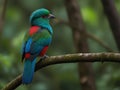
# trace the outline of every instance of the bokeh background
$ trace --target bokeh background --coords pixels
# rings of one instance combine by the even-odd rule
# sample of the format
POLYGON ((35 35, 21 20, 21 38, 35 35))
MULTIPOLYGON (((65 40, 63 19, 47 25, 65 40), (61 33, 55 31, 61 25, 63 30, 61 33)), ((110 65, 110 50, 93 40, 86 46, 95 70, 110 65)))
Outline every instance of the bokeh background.
MULTIPOLYGON (((23 69, 23 64, 21 61, 21 48, 24 40, 24 36, 27 30, 29 30, 30 25, 29 20, 30 13, 37 9, 42 8, 46 8, 52 11, 52 13, 56 16, 55 20, 51 21, 52 26, 54 30, 53 40, 47 54, 50 56, 58 55, 62 55, 71 53, 75 53, 75 48, 72 36, 72 32, 70 27, 64 22, 68 22, 68 19, 64 3, 64 0, 31 0, 9 0, 11 1, 7 1, 7 4, 4 22, 4 24, 0 26, 2 27, 0 31, 0 88, 4 87, 5 85, 20 74, 22 73, 23 69)), ((32 84, 26 86, 24 85, 19 86, 16 90, 82 90, 80 84, 78 71, 78 67, 77 63, 74 63, 70 64, 62 64, 49 66, 42 69, 35 73, 34 78, 32 84)), ((87 31, 88 32, 96 36, 101 40, 113 50, 118 53, 118 50, 114 40, 114 38, 111 31, 107 20, 104 14, 102 5, 101 4, 100 0, 78 0, 79 2, 80 8, 82 15, 87 31)), ((97 90, 120 90, 120 65, 116 63, 93 63, 93 66, 96 84, 97 90)), ((95 41, 91 39, 88 39, 89 49, 90 47, 90 52, 107 52, 107 50, 95 41)), ((114 0, 115 2, 116 7, 119 13, 120 13, 120 1, 118 0, 114 0)), ((4 0, 0 0, 0 12, 2 13, 3 6, 4 0)))

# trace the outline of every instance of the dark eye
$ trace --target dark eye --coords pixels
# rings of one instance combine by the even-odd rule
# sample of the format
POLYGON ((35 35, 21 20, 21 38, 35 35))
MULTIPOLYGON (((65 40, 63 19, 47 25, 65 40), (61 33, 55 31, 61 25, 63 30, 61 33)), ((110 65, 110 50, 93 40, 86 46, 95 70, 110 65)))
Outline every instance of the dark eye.
POLYGON ((48 18, 48 15, 43 15, 42 18, 48 18))

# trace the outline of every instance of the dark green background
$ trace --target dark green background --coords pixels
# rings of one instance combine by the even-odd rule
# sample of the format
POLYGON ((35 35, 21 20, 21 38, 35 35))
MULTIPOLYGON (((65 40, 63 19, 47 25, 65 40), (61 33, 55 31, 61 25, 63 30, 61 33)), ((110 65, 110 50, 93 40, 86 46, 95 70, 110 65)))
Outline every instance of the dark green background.
MULTIPOLYGON (((9 0, 7 4, 7 8, 4 25, 2 31, 2 33, 0 33, 0 88, 1 88, 6 85, 6 84, 17 76, 22 73, 23 69, 23 64, 21 61, 21 49, 23 42, 24 35, 27 30, 29 30, 30 25, 29 22, 29 16, 31 13, 33 11, 40 8, 47 8, 51 10, 52 12, 56 17, 56 19, 51 22, 52 26, 54 30, 53 40, 47 54, 50 56, 66 54, 71 53, 75 53, 75 48, 73 43, 72 34, 70 27, 64 24, 58 24, 59 20, 63 20, 68 21, 66 11, 63 0, 9 0)), ((24 85, 19 86, 16 90, 81 90, 79 79, 77 64, 63 64, 59 65, 55 65, 46 67, 42 69, 35 73, 34 78, 32 84, 26 86, 24 85)), ((117 52, 118 51, 111 31, 107 20, 104 14, 102 6, 100 0, 79 0, 79 5, 80 3, 82 15, 88 32, 96 36, 102 40, 106 44, 115 51, 117 52)), ((94 71, 96 81, 97 89, 100 90, 120 90, 120 65, 115 63, 94 63, 93 65, 95 72, 94 71)), ((105 49, 95 41, 90 39, 88 39, 89 46, 90 50, 90 52, 106 52, 106 49, 105 49)), ((120 1, 118 0, 114 0, 117 8, 118 12, 120 12, 120 1)), ((0 13, 2 10, 3 0, 1 0, 0 3, 0 13)))

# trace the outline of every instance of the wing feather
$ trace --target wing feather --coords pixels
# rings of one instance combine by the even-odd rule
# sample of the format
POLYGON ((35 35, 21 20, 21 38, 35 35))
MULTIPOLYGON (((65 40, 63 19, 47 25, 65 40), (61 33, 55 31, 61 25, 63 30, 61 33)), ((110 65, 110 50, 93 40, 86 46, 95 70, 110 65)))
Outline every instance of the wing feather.
POLYGON ((22 62, 23 61, 25 54, 25 53, 30 52, 30 54, 34 56, 35 57, 39 55, 39 54, 45 46, 49 46, 51 42, 52 38, 52 37, 48 30, 46 29, 44 29, 40 30, 42 29, 38 30, 39 31, 35 33, 31 36, 28 36, 27 34, 28 40, 27 38, 23 48, 22 58, 22 62))

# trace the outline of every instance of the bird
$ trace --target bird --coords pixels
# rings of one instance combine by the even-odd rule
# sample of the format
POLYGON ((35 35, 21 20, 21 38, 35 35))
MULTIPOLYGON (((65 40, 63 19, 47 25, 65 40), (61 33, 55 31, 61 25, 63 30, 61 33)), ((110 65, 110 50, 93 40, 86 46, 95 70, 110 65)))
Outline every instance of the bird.
POLYGON ((22 50, 22 62, 24 62, 24 66, 22 78, 22 84, 30 84, 32 82, 34 74, 36 61, 37 57, 45 57, 49 46, 50 45, 52 40, 53 30, 50 24, 50 20, 56 17, 49 11, 50 10, 43 8, 39 8, 41 9, 38 9, 32 12, 32 14, 30 16, 30 21, 29 19, 30 25, 30 27, 27 32, 25 36, 25 39, 22 50))

